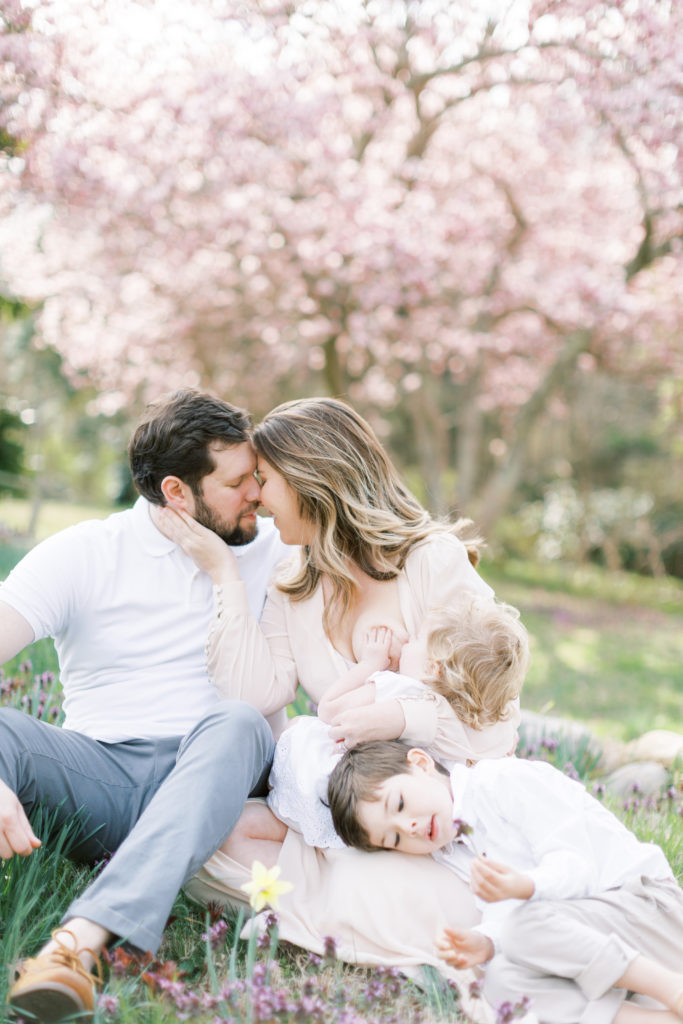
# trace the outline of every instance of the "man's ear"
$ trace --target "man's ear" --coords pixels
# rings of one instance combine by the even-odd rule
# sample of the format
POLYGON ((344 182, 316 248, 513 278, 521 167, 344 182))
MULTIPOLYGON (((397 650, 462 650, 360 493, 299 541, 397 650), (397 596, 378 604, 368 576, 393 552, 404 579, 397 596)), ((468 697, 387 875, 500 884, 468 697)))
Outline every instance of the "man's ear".
POLYGON ((174 509, 184 511, 193 517, 195 510, 195 503, 191 488, 177 476, 169 475, 162 480, 160 487, 163 495, 168 506, 174 509))
POLYGON ((430 774, 435 770, 435 763, 433 759, 430 755, 420 748, 411 748, 408 752, 406 756, 407 761, 410 766, 418 769, 430 774))

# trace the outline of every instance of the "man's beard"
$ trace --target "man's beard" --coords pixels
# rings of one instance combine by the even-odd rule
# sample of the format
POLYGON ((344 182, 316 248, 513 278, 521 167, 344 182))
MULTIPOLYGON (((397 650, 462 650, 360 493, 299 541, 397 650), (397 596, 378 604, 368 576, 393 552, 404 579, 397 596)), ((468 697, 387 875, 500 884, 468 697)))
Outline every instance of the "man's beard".
MULTIPOLYGON (((233 524, 228 523, 220 518, 204 501, 202 493, 193 491, 195 506, 195 512, 194 517, 197 522, 216 533, 225 543, 234 546, 242 546, 253 540, 256 535, 258 526, 256 520, 242 526, 239 519, 233 524)), ((257 505, 256 503, 251 511, 256 511, 257 505)))

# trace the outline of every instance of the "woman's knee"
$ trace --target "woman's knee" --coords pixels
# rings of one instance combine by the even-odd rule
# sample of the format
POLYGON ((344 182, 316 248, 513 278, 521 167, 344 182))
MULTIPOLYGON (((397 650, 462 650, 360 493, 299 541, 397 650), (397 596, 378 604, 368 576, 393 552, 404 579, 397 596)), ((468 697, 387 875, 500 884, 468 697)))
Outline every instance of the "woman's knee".
POLYGON ((256 800, 247 802, 234 831, 239 833, 242 837, 270 840, 282 842, 286 836, 287 826, 274 815, 265 802, 256 800))

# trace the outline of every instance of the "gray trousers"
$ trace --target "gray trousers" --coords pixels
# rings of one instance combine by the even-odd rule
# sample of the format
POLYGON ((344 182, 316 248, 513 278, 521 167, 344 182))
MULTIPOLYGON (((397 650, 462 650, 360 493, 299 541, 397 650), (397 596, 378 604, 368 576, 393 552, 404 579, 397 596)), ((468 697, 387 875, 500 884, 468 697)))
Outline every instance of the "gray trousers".
POLYGON ((683 890, 673 881, 638 878, 624 885, 595 896, 577 899, 528 901, 515 909, 506 923, 499 945, 500 950, 486 968, 484 993, 493 1006, 505 1000, 517 1001, 526 995, 531 1001, 531 1009, 543 1024, 610 1024, 628 994, 625 989, 613 987, 637 955, 644 955, 671 969, 683 971, 683 890))
POLYGON ((252 707, 239 701, 224 701, 182 737, 106 743, 44 723, 14 709, 0 709, 0 777, 17 795, 29 817, 39 807, 54 816, 57 828, 77 814, 79 827, 69 852, 74 859, 91 862, 114 854, 95 879, 69 908, 62 921, 77 916, 87 918, 143 950, 157 951, 174 900, 181 887, 229 836, 249 795, 264 794, 274 747, 272 733, 264 718, 252 707))

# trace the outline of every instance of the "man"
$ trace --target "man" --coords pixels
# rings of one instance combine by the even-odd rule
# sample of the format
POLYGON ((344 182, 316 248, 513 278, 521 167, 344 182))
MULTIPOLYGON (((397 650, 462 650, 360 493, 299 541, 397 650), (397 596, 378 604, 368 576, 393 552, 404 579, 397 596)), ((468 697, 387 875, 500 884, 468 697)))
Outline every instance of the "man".
POLYGON ((29 552, 0 587, 0 664, 43 635, 55 638, 64 693, 65 723, 58 729, 14 709, 0 709, 0 857, 27 856, 40 844, 29 821, 38 805, 57 815, 57 826, 78 812, 81 825, 70 854, 90 863, 117 851, 95 880, 69 908, 61 924, 36 959, 26 962, 8 997, 13 1006, 44 1021, 93 1010, 92 967, 97 953, 115 937, 156 952, 176 893, 231 832, 249 794, 264 788, 273 750, 272 732, 259 712, 243 702, 221 701, 206 672, 204 648, 213 609, 212 581, 154 524, 161 506, 183 510, 234 546, 253 615, 260 616, 271 571, 287 552, 270 520, 256 519, 259 494, 248 414, 208 395, 186 389, 152 408, 131 439, 129 454, 133 478, 141 496, 133 508, 102 521, 84 522, 53 536, 29 552))

